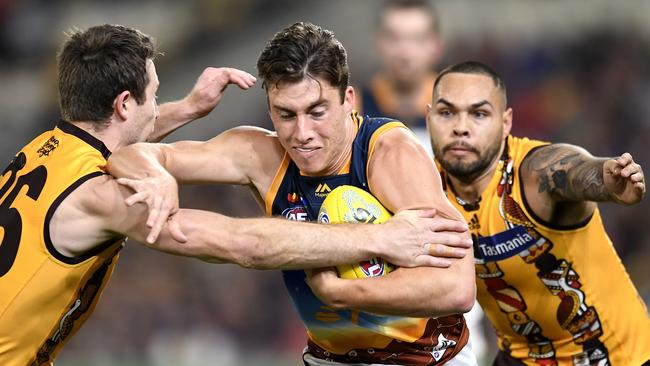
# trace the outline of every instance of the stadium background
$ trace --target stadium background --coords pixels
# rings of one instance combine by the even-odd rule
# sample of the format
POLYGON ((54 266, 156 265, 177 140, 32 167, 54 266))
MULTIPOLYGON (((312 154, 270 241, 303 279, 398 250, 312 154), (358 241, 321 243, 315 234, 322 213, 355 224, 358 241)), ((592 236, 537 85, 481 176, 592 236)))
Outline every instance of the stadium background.
MULTIPOLYGON (((507 81, 510 106, 514 107, 514 134, 582 145, 596 155, 611 156, 628 151, 650 172, 649 148, 650 134, 650 1, 567 0, 563 1, 505 0, 443 0, 435 2, 447 51, 440 67, 470 58, 492 65, 507 81)), ((199 0, 85 1, 63 0, 0 0, 0 165, 5 166, 16 151, 41 130, 51 127, 57 120, 55 52, 64 38, 64 31, 74 26, 84 28, 105 22, 133 26, 156 37, 165 55, 157 59, 161 103, 184 96, 205 66, 235 66, 255 74, 256 58, 266 42, 278 29, 299 20, 311 21, 334 31, 348 51, 353 83, 359 84, 367 80, 376 68, 372 37, 379 1, 199 0)), ((93 317, 62 352, 58 366, 97 365, 300 365, 300 354, 305 338, 304 331, 283 288, 279 272, 244 270, 232 265, 210 265, 194 260, 169 256, 149 250, 128 242, 116 271, 93 317)), ((601 205, 605 224, 626 267, 646 303, 650 300, 650 227, 650 204, 646 201, 629 209, 608 204, 601 205)), ((270 127, 263 90, 258 85, 245 93, 231 86, 220 106, 208 117, 170 136, 167 141, 209 138, 234 125, 249 124, 270 127)), ((244 187, 183 187, 181 201, 183 206, 208 209, 235 216, 255 216, 261 213, 244 187)))

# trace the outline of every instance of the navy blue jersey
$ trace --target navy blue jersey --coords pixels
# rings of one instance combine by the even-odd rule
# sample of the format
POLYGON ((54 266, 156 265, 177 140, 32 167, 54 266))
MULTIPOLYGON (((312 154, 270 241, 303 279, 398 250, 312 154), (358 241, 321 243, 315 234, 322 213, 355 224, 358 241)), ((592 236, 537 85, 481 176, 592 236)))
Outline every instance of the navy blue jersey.
MULTIPOLYGON (((317 298, 306 283, 305 272, 301 270, 283 271, 284 282, 303 322, 308 327, 310 352, 319 358, 327 358, 346 363, 400 363, 418 365, 431 365, 448 359, 460 350, 467 340, 467 333, 463 317, 459 315, 434 319, 428 319, 378 315, 354 310, 335 310, 328 307, 317 298)), ((349 164, 338 174, 321 177, 302 176, 297 166, 286 154, 266 197, 266 209, 268 214, 298 221, 316 221, 320 207, 330 191, 341 185, 352 185, 368 191, 367 169, 377 138, 392 128, 407 128, 400 122, 385 118, 361 118, 354 113, 352 118, 357 128, 349 164)))

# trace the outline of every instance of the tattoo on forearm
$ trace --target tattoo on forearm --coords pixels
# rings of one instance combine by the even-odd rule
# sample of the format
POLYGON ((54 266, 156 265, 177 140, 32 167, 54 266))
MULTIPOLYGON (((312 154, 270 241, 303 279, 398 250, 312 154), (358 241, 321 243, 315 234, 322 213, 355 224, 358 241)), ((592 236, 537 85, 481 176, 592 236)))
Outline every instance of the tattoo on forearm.
POLYGON ((609 200, 609 194, 604 185, 603 178, 603 165, 604 159, 596 159, 578 151, 573 147, 565 145, 550 145, 533 152, 525 161, 523 168, 539 177, 538 191, 542 193, 546 192, 550 195, 565 201, 580 201, 584 200, 595 201, 609 200))

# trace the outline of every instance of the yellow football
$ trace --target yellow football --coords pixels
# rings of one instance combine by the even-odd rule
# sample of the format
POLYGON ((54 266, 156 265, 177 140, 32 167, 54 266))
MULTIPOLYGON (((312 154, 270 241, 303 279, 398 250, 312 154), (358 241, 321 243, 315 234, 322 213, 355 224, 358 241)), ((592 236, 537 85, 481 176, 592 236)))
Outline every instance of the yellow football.
MULTIPOLYGON (((327 224, 352 223, 378 224, 386 221, 392 216, 374 196, 367 192, 359 188, 347 185, 343 185, 338 187, 330 192, 324 201, 320 209, 317 222, 327 224)), ((386 274, 394 269, 393 265, 385 261, 381 258, 372 258, 372 259, 354 264, 336 266, 339 277, 349 279, 381 276, 386 274)))

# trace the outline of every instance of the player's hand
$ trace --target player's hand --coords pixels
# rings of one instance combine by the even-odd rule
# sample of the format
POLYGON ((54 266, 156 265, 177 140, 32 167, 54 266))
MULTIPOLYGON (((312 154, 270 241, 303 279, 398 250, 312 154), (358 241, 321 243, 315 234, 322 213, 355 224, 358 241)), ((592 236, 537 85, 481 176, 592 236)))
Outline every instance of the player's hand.
POLYGON ((625 153, 617 158, 607 160, 603 165, 603 178, 605 187, 610 193, 613 201, 618 203, 627 205, 637 203, 641 201, 645 194, 645 181, 643 171, 640 165, 634 162, 633 158, 630 153, 625 153))
POLYGON ((185 101, 195 118, 201 118, 208 114, 214 109, 221 99, 225 90, 229 84, 235 84, 244 90, 248 89, 255 84, 256 78, 252 75, 244 71, 233 68, 218 68, 208 67, 201 73, 189 95, 184 98, 185 101))
POLYGON ((440 217, 435 209, 428 210, 405 210, 398 213, 385 223, 377 226, 377 230, 383 230, 381 237, 385 239, 385 245, 379 256, 400 267, 409 267, 426 266, 443 268, 450 267, 452 258, 462 258, 471 253, 472 242, 468 231, 468 227, 465 223, 440 217))
POLYGON ((305 270, 307 283, 313 292, 322 302, 328 306, 334 307, 336 304, 335 295, 337 292, 338 285, 343 285, 342 281, 348 281, 338 277, 336 269, 331 267, 305 270))
MULTIPOLYGON (((143 179, 137 179, 121 178, 117 179, 117 183, 131 188, 135 193, 125 199, 125 204, 129 206, 138 203, 145 203, 148 207, 149 213, 146 224, 151 229, 145 241, 150 244, 155 242, 166 222, 179 210, 178 191, 178 186, 176 180, 170 175, 159 175, 150 177, 143 179)), ((170 233, 174 239, 180 242, 187 242, 186 238, 177 222, 170 220, 169 225, 170 233)))

